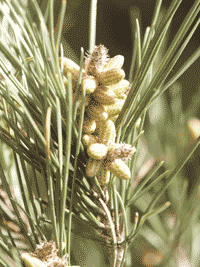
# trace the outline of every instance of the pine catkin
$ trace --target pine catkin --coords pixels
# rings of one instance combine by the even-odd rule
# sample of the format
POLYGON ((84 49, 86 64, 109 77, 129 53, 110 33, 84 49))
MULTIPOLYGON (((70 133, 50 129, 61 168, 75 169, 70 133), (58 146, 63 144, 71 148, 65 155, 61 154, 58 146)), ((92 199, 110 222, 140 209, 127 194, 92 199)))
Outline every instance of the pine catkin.
MULTIPOLYGON (((98 179, 101 186, 106 186, 110 179, 110 172, 122 179, 128 180, 131 175, 130 171, 124 160, 128 159, 135 153, 135 148, 130 145, 124 144, 115 144, 116 134, 115 125, 114 123, 122 109, 126 99, 126 94, 131 86, 125 78, 125 74, 122 68, 124 62, 124 58, 121 54, 109 59, 108 55, 108 51, 103 45, 95 46, 93 51, 87 55, 83 66, 83 73, 81 83, 81 89, 79 93, 78 100, 79 108, 81 104, 82 91, 86 92, 86 98, 87 102, 85 110, 83 128, 83 133, 82 141, 87 151, 88 159, 86 166, 86 175, 91 178, 97 176, 98 179)), ((76 95, 77 86, 80 67, 70 59, 63 58, 63 73, 66 77, 68 73, 72 73, 73 99, 73 103, 76 95)), ((66 90, 68 89, 68 82, 65 77, 64 82, 66 90)))
POLYGON ((124 71, 122 69, 114 68, 115 69, 111 69, 103 71, 102 71, 99 77, 99 80, 100 84, 103 84, 103 86, 110 86, 114 85, 118 83, 122 80, 124 79, 125 75, 124 71))
POLYGON ((122 179, 127 180, 129 179, 131 175, 129 167, 127 166, 125 162, 121 159, 115 159, 115 160, 109 163, 108 166, 108 170, 109 170, 115 175, 119 178, 122 179))
POLYGON ((108 69, 119 68, 119 69, 123 66, 124 62, 124 57, 122 55, 118 55, 110 59, 106 65, 104 66, 104 70, 108 69))
POLYGON ((90 94, 94 92, 96 89, 98 84, 96 79, 94 78, 96 77, 91 76, 87 76, 83 78, 81 84, 81 88, 83 92, 84 90, 86 94, 90 94))
POLYGON ((94 93, 93 95, 92 95, 97 102, 103 105, 111 105, 115 103, 116 101, 116 97, 115 93, 111 90, 106 90, 108 91, 103 90, 100 88, 98 88, 94 93))
POLYGON ((84 136, 83 134, 82 141, 83 143, 87 148, 90 144, 97 143, 97 137, 91 134, 92 135, 85 134, 84 136))
POLYGON ((117 95, 119 95, 125 93, 125 92, 128 88, 130 84, 129 84, 128 80, 124 79, 119 82, 120 83, 115 84, 109 88, 117 95))
POLYGON ((115 126, 113 121, 109 120, 108 120, 104 123, 102 123, 102 125, 99 130, 99 139, 102 143, 106 144, 113 143, 115 142, 116 134, 115 126))
POLYGON ((109 117, 112 117, 119 114, 125 102, 125 100, 123 99, 117 99, 115 103, 116 104, 105 106, 103 107, 105 107, 105 111, 107 112, 109 117))
POLYGON ((88 155, 92 158, 98 160, 100 160, 105 158, 108 152, 108 147, 105 145, 101 143, 95 143, 88 146, 87 151, 88 155))

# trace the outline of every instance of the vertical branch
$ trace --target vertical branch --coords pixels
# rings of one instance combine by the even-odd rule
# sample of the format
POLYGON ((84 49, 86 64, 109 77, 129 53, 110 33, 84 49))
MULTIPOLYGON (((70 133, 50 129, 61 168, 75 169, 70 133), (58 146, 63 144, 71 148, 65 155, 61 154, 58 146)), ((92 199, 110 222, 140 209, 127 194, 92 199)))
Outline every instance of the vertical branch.
POLYGON ((96 28, 97 12, 97 1, 99 0, 91 0, 90 16, 90 20, 89 35, 89 51, 91 52, 94 48, 96 41, 96 28))

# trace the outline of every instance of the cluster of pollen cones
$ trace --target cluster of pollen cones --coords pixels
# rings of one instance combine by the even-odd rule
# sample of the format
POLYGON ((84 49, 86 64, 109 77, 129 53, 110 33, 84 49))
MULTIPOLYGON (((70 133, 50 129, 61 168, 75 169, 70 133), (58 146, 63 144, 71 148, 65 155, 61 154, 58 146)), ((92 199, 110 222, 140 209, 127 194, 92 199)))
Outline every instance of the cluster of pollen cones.
MULTIPOLYGON (((86 168, 86 175, 91 178, 96 175, 101 186, 106 186, 110 179, 110 172, 122 179, 129 179, 131 174, 129 168, 124 161, 132 156, 136 149, 132 145, 121 143, 122 144, 115 143, 116 135, 115 122, 123 106, 126 99, 126 95, 130 86, 128 81, 124 79, 125 74, 122 68, 124 62, 124 58, 121 54, 111 58, 108 57, 108 50, 102 45, 98 45, 94 49, 85 59, 82 74, 81 86, 79 94, 79 101, 81 101, 83 90, 86 95, 86 104, 84 118, 83 132, 82 141, 86 148, 89 157, 86 168)), ((72 73, 73 97, 73 101, 75 101, 80 67, 74 62, 67 58, 62 58, 63 66, 64 83, 67 90, 68 86, 67 74, 72 73)))

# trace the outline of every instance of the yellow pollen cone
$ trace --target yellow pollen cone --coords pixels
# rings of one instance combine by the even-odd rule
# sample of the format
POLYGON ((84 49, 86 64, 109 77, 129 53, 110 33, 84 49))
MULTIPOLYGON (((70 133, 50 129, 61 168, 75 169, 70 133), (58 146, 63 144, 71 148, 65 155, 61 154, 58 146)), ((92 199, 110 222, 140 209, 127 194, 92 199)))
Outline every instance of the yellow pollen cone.
POLYGON ((99 82, 105 86, 111 86, 118 83, 122 80, 124 79, 125 75, 124 71, 122 69, 114 68, 115 69, 105 70, 107 71, 102 71, 99 78, 99 82))
POLYGON ((90 94, 94 92, 96 90, 97 86, 97 79, 96 81, 95 77, 91 76, 86 76, 88 77, 83 78, 81 84, 81 88, 83 92, 84 90, 86 94, 90 94))
POLYGON ((99 140, 105 144, 105 143, 108 144, 106 143, 111 143, 115 142, 116 134, 115 125, 113 121, 112 120, 108 120, 104 123, 102 123, 101 127, 99 129, 99 140))
POLYGON ((117 176, 118 178, 127 180, 129 179, 131 175, 130 170, 129 168, 123 160, 119 159, 115 159, 115 160, 111 162, 108 166, 108 170, 110 170, 113 174, 117 176))
POLYGON ((110 59, 106 65, 104 66, 104 70, 107 69, 119 68, 119 69, 123 66, 124 62, 124 56, 120 55, 118 55, 110 59))
POLYGON ((95 143, 90 145, 89 144, 87 151, 88 155, 92 158, 97 160, 101 160, 101 159, 105 158, 108 152, 108 147, 106 145, 99 143, 95 143))
POLYGON ((83 144, 87 147, 92 144, 95 143, 97 143, 97 139, 94 135, 90 135, 86 134, 84 136, 83 134, 82 140, 83 144))
POLYGON ((114 104, 116 101, 116 97, 115 93, 111 90, 103 90, 100 88, 96 88, 98 89, 94 92, 93 96, 95 100, 101 104, 108 105, 114 104))

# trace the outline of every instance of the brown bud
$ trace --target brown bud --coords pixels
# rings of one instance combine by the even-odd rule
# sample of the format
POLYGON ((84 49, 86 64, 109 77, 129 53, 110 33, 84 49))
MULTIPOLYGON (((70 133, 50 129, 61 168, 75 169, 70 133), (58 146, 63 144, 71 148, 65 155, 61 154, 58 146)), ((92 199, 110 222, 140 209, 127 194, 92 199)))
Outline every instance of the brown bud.
POLYGON ((136 148, 135 147, 128 144, 123 143, 121 144, 117 144, 115 143, 110 146, 109 145, 108 160, 112 161, 114 159, 119 158, 123 160, 128 159, 136 152, 136 148))
POLYGON ((107 65, 108 59, 108 52, 107 48, 103 45, 98 45, 100 46, 95 46, 94 50, 89 54, 85 60, 85 65, 84 63, 85 69, 87 74, 97 77, 102 70, 102 69, 106 63, 107 65))

